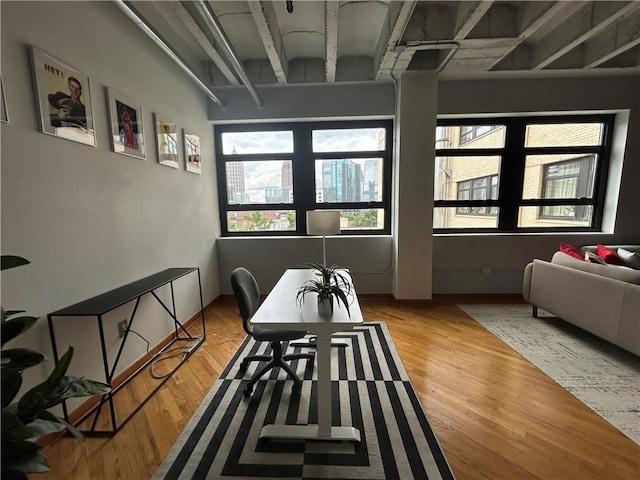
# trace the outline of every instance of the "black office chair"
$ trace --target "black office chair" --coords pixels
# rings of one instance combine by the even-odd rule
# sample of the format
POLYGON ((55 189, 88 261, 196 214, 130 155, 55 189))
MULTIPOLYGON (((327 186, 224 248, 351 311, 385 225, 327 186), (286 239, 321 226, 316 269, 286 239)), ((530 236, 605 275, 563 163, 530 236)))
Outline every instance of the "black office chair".
POLYGON ((256 372, 246 386, 244 392, 245 397, 251 395, 255 383, 270 370, 277 367, 283 368, 294 382, 292 389, 293 393, 300 393, 302 382, 287 362, 296 359, 314 360, 314 353, 299 353, 283 355, 282 342, 300 339, 306 335, 307 331, 289 330, 280 330, 265 328, 261 326, 251 326, 250 321, 258 307, 260 294, 256 280, 248 270, 242 267, 238 267, 231 274, 231 282, 234 294, 243 322, 243 329, 257 341, 266 341, 271 342, 272 356, 266 355, 255 355, 245 357, 241 363, 240 370, 243 374, 251 361, 268 362, 264 367, 256 372))

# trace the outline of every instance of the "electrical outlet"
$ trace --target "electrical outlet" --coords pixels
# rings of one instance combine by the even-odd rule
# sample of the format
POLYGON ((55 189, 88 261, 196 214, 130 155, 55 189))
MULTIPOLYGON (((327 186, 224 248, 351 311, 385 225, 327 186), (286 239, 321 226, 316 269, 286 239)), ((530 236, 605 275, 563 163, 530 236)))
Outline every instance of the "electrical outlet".
POLYGON ((120 338, 124 337, 127 331, 128 322, 127 319, 121 320, 123 321, 118 322, 118 329, 120 338))
POLYGON ((488 276, 486 275, 491 275, 492 271, 491 267, 489 266, 483 266, 481 269, 482 276, 483 275, 488 276))

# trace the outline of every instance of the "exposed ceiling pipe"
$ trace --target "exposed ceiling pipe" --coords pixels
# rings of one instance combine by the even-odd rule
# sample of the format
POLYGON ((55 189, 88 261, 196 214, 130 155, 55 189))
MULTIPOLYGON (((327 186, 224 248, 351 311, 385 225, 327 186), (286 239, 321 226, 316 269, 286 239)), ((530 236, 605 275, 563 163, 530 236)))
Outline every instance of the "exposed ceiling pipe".
POLYGON ((204 91, 206 95, 222 108, 226 108, 224 102, 218 97, 214 91, 205 84, 187 65, 138 15, 135 11, 130 8, 123 0, 111 0, 115 5, 144 33, 172 60, 204 91))
POLYGON ((260 96, 250 80, 221 26, 218 21, 209 11, 203 0, 195 0, 193 5, 199 13, 217 42, 223 53, 231 63, 231 65, 255 101, 258 107, 262 107, 264 105, 260 96))

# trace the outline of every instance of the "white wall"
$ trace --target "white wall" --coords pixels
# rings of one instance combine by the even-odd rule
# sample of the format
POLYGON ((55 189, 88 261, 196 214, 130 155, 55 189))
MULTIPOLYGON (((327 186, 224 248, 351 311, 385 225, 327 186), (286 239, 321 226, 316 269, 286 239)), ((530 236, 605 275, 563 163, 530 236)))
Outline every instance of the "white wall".
MULTIPOLYGON (((219 295, 215 239, 219 235, 212 130, 207 118, 206 96, 131 23, 109 2, 1 2, 2 78, 7 99, 10 123, 2 125, 2 253, 27 257, 33 264, 2 273, 2 306, 27 309, 31 314, 44 316, 34 328, 14 343, 41 351, 52 357, 45 314, 170 267, 193 266, 200 267, 205 305, 219 295), (40 133, 27 46, 33 45, 84 72, 90 80, 97 139, 96 148, 40 133), (106 85, 139 102, 142 107, 147 157, 145 161, 111 152, 105 91, 106 85), (202 176, 157 164, 152 112, 158 112, 201 137, 203 169, 202 176)), ((103 380, 95 318, 66 318, 55 321, 60 350, 65 351, 67 342, 77 349, 71 372, 103 380)), ((152 296, 144 297, 133 326, 153 344, 171 331, 172 322, 152 296)), ((178 315, 182 321, 198 311, 197 276, 191 275, 175 283, 178 315)), ((118 344, 116 322, 131 316, 131 303, 103 318, 111 356, 118 344)), ((145 352, 145 343, 133 336, 120 364, 125 367, 145 352)), ((27 376, 28 382, 40 381, 51 369, 52 359, 43 368, 27 376)), ((159 295, 169 299, 167 287, 159 295)))

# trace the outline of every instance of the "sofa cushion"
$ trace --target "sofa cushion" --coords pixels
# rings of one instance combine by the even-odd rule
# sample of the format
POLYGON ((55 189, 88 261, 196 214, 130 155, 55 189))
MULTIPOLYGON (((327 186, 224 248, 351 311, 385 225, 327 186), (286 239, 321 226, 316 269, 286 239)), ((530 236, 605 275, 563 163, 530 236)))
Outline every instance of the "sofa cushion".
POLYGON ((580 252, 577 248, 569 244, 563 243, 564 242, 559 242, 559 250, 564 253, 574 258, 584 261, 584 254, 580 252))
POLYGON ((617 253, 622 260, 624 261, 625 265, 636 270, 640 270, 640 256, 638 253, 630 251, 626 249, 622 248, 618 248, 617 253))
POLYGON ((624 266, 625 264, 623 260, 619 256, 616 251, 601 244, 597 244, 596 250, 596 254, 603 260, 608 264, 616 265, 620 265, 624 266))
POLYGON ((621 281, 640 285, 640 270, 635 270, 628 267, 612 265, 605 265, 587 262, 583 260, 579 260, 558 250, 553 256, 551 262, 552 263, 577 269, 585 272, 603 276, 621 281))

